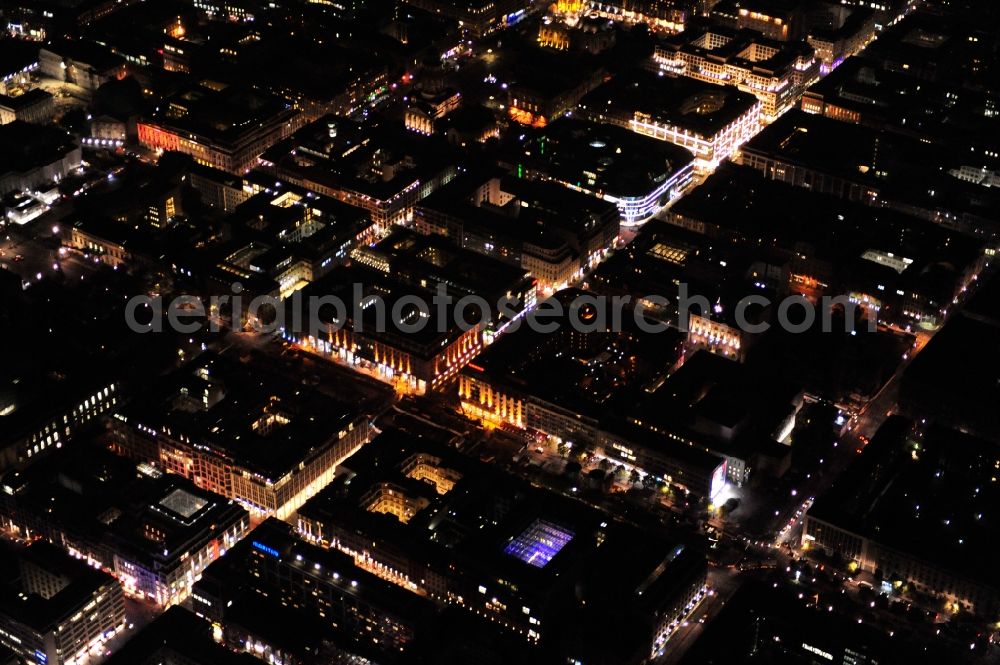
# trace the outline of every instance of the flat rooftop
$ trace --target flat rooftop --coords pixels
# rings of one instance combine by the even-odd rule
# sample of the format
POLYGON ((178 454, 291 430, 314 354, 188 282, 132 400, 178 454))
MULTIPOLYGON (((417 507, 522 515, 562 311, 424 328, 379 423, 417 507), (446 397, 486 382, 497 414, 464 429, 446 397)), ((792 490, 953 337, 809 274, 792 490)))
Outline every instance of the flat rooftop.
POLYGON ((977 218, 994 220, 1000 217, 1000 192, 952 176, 949 171, 968 163, 967 151, 894 132, 844 122, 796 109, 787 113, 763 130, 743 146, 744 153, 751 153, 860 184, 878 193, 879 200, 890 203, 897 202, 927 210, 944 211, 957 216, 971 215, 977 218))
POLYGON ((158 113, 148 118, 149 122, 182 132, 193 133, 223 145, 237 145, 252 133, 267 124, 284 121, 297 113, 288 103, 277 97, 261 91, 243 87, 207 83, 188 86, 163 102, 158 113))
POLYGON ((973 300, 973 311, 969 315, 961 314, 952 318, 931 340, 906 370, 901 385, 901 401, 904 408, 916 417, 933 415, 942 421, 1000 442, 1000 412, 996 409, 1000 401, 1000 358, 994 351, 1000 344, 1000 327, 996 324, 996 309, 984 317, 978 307, 992 296, 986 291, 980 304, 973 300))
POLYGON ((85 562, 70 556, 64 551, 45 541, 37 541, 25 549, 17 550, 7 545, 0 546, 0 560, 3 564, 3 578, 0 582, 0 612, 14 621, 26 624, 39 633, 55 630, 57 626, 85 607, 102 587, 117 583, 112 576, 92 567, 85 562), (25 584, 23 569, 28 565, 40 569, 59 580, 60 588, 49 595, 43 595, 25 584))
MULTIPOLYGON (((753 279, 753 264, 760 260, 779 266, 788 261, 773 248, 731 242, 670 224, 653 218, 645 224, 631 243, 613 254, 594 271, 590 283, 595 290, 644 296, 655 294, 665 297, 671 302, 667 306, 672 324, 676 323, 677 305, 681 285, 687 285, 689 295, 703 295, 712 303, 735 304, 736 300, 750 294, 767 294, 753 279)), ((722 318, 731 319, 736 307, 727 307, 722 318)))
POLYGON ((968 151, 969 146, 980 146, 965 156, 971 164, 997 165, 997 160, 988 158, 984 152, 997 150, 997 136, 1000 132, 1000 114, 988 112, 996 103, 991 92, 983 90, 970 90, 948 81, 927 81, 908 75, 906 71, 887 67, 887 63, 860 55, 848 59, 810 89, 806 97, 822 98, 824 102, 859 114, 863 124, 877 126, 882 124, 902 133, 929 138, 968 151))
POLYGON ((40 47, 39 43, 18 39, 1 39, 0 44, 0 79, 17 74, 39 63, 39 51, 40 47))
POLYGON ((818 498, 810 511, 810 515, 961 575, 995 587, 1000 583, 1000 576, 992 563, 1000 528, 996 508, 1000 503, 1000 489, 994 481, 1000 462, 1000 451, 995 444, 934 423, 923 433, 913 432, 910 421, 897 417, 886 422, 856 461, 828 492, 818 498))
POLYGON ((865 55, 885 63, 893 69, 921 79, 957 84, 970 89, 989 87, 995 83, 998 71, 994 53, 994 36, 1000 28, 1000 15, 992 4, 980 5, 936 3, 912 13, 898 23, 884 30, 866 50, 865 55))
MULTIPOLYGON (((261 556, 279 559, 300 570, 319 570, 347 596, 352 596, 359 602, 371 604, 388 614, 407 619, 412 622, 419 622, 434 610, 432 602, 376 575, 356 565, 353 557, 338 550, 325 548, 304 541, 295 536, 292 526, 270 517, 254 529, 241 543, 238 555, 261 556)), ((231 581, 239 584, 238 578, 231 581)))
MULTIPOLYGON (((484 239, 497 245, 510 242, 521 243, 552 252, 567 250, 579 254, 584 249, 582 245, 593 237, 611 233, 617 235, 619 216, 615 204, 596 197, 569 189, 557 183, 523 179, 491 169, 472 169, 458 175, 453 181, 419 202, 416 210, 419 217, 427 211, 442 213, 463 222, 464 238, 484 239), (513 197, 502 206, 478 200, 481 189, 494 179, 500 179, 499 190, 513 197)), ((610 245, 611 238, 601 241, 602 246, 610 245)))
POLYGON ((384 201, 419 183, 432 180, 454 163, 455 151, 442 137, 425 137, 374 117, 364 125, 344 117, 327 115, 302 128, 289 138, 273 146, 260 157, 266 170, 291 175, 301 180, 308 189, 315 185, 360 192, 371 198, 384 201))
MULTIPOLYGON (((168 431, 197 445, 205 446, 238 465, 260 474, 274 482, 295 470, 302 461, 350 426, 359 415, 355 408, 323 394, 316 388, 303 386, 298 377, 286 376, 264 367, 248 366, 207 352, 156 383, 116 413, 128 426, 160 431, 168 431)), ((190 505, 179 496, 177 505, 186 510, 190 505)))
POLYGON ((53 531, 66 533, 70 540, 90 543, 131 560, 141 561, 152 571, 154 565, 168 568, 184 556, 190 541, 219 532, 246 517, 246 511, 224 498, 200 489, 180 476, 139 473, 135 462, 119 457, 92 443, 78 442, 36 462, 25 470, 8 472, 1 482, 12 494, 14 503, 20 513, 46 519, 52 525, 53 531), (149 533, 159 533, 155 540, 149 533))
POLYGON ((825 259, 838 266, 856 263, 867 250, 876 250, 911 260, 903 274, 916 280, 931 264, 948 263, 960 271, 972 263, 982 254, 983 243, 925 220, 889 208, 870 206, 769 179, 755 169, 727 163, 722 165, 700 186, 671 206, 671 214, 705 224, 714 229, 708 235, 733 241, 750 240, 753 245, 806 254, 825 259))
POLYGON ((593 55, 583 52, 564 52, 540 47, 533 42, 519 41, 513 35, 509 40, 505 37, 504 41, 507 47, 501 50, 497 79, 507 83, 521 94, 529 94, 545 99, 554 99, 577 88, 593 77, 602 67, 602 61, 593 55))
MULTIPOLYGON (((479 323, 480 310, 474 307, 466 308, 465 320, 470 326, 464 329, 455 321, 456 302, 449 303, 439 310, 434 300, 436 293, 433 287, 410 283, 378 270, 367 267, 358 262, 350 266, 338 266, 321 278, 309 284, 290 297, 288 307, 301 302, 303 329, 297 331, 291 323, 285 329, 291 334, 304 338, 311 332, 305 324, 313 317, 321 323, 337 329, 356 331, 360 336, 379 341, 424 359, 434 358, 450 343, 479 323), (343 313, 331 306, 325 306, 320 298, 333 296, 345 305, 343 313), (445 312, 444 321, 439 321, 438 311, 445 312), (416 302, 427 306, 422 313, 416 302)), ((286 320, 295 322, 290 315, 286 320)))
POLYGON ((661 124, 681 128, 708 139, 751 110, 758 102, 754 96, 730 86, 718 86, 685 77, 661 76, 645 70, 632 70, 617 75, 584 97, 579 104, 581 111, 593 119, 642 114, 661 124))
POLYGON ((480 375, 494 384, 527 394, 597 421, 632 404, 645 387, 665 374, 677 359, 681 334, 673 330, 656 333, 643 333, 635 324, 631 309, 622 312, 622 332, 609 331, 613 319, 608 312, 603 329, 587 332, 575 332, 570 324, 572 320, 586 316, 585 312, 574 312, 571 320, 569 311, 577 297, 595 297, 593 293, 569 288, 556 294, 549 299, 562 304, 564 316, 539 319, 546 324, 557 323, 559 327, 553 332, 540 332, 527 325, 505 335, 491 345, 462 371, 471 376, 480 375))
POLYGON ((749 452, 766 441, 774 440, 782 424, 793 412, 800 390, 795 384, 780 377, 700 349, 692 355, 654 391, 643 393, 623 415, 628 424, 654 432, 677 434, 690 441, 697 441, 718 451, 747 459, 749 452))
POLYGON ((22 263, 10 263, 7 275, 15 295, 6 299, 0 315, 0 324, 8 340, 17 345, 18 353, 8 353, 0 369, 0 444, 5 445, 34 433, 66 415, 100 390, 105 398, 117 397, 132 379, 146 380, 177 358, 174 337, 169 334, 150 336, 138 335, 127 327, 124 312, 125 302, 118 293, 133 288, 130 278, 118 272, 112 275, 100 274, 70 283, 48 279, 38 282, 24 272, 22 263), (22 279, 34 282, 26 291, 20 289, 22 279), (114 382, 114 393, 103 393, 114 382))
POLYGON ((588 122, 573 118, 563 117, 539 130, 526 142, 520 159, 524 160, 537 171, 571 186, 578 186, 618 198, 647 196, 660 185, 694 163, 694 157, 690 151, 671 143, 640 135, 622 127, 588 122))
POLYGON ((473 251, 456 246, 449 240, 435 234, 423 235, 402 227, 396 227, 389 236, 370 248, 361 248, 358 252, 376 261, 383 261, 388 272, 411 282, 436 282, 447 286, 449 292, 456 291, 462 294, 480 295, 495 303, 498 297, 510 292, 516 295, 533 286, 534 280, 522 269, 473 251))
POLYGON ((26 173, 64 158, 68 153, 78 148, 74 138, 65 131, 54 126, 40 125, 17 121, 0 126, 0 176, 9 173, 26 173))
MULTIPOLYGON (((661 581, 649 573, 680 544, 619 522, 604 513, 572 499, 532 485, 500 469, 466 457, 445 444, 396 429, 388 429, 344 462, 342 475, 302 507, 299 515, 320 524, 330 524, 372 540, 375 548, 396 548, 433 569, 473 580, 507 579, 528 597, 551 598, 562 593, 571 579, 588 579, 598 571, 616 570, 616 576, 602 575, 600 586, 631 594, 645 581, 661 581), (380 491, 390 489, 403 500, 404 508, 379 504, 380 491)), ((662 577, 670 577, 673 568, 662 567, 662 577)))
POLYGON ((866 662, 894 663, 917 662, 955 662, 958 657, 955 647, 915 640, 903 632, 890 633, 884 627, 857 621, 855 609, 835 601, 829 604, 831 594, 822 594, 818 605, 810 594, 801 595, 802 587, 790 585, 784 580, 774 585, 770 580, 750 578, 744 582, 719 613, 715 615, 680 661, 681 665, 704 665, 708 663, 765 663, 866 662))
POLYGON ((160 662, 180 656, 185 662, 194 665, 257 665, 261 661, 246 653, 237 653, 213 641, 211 624, 180 606, 173 606, 140 631, 106 661, 107 665, 135 665, 139 663, 160 662))
POLYGON ((4 95, 0 95, 0 106, 16 111, 25 109, 35 104, 42 103, 53 98, 52 94, 44 90, 36 88, 19 95, 13 97, 4 95))
POLYGON ((678 34, 659 38, 658 48, 668 52, 683 52, 749 70, 761 75, 775 76, 788 73, 799 56, 814 54, 814 49, 805 42, 784 42, 771 40, 751 29, 737 30, 719 26, 702 28, 695 27, 678 34))

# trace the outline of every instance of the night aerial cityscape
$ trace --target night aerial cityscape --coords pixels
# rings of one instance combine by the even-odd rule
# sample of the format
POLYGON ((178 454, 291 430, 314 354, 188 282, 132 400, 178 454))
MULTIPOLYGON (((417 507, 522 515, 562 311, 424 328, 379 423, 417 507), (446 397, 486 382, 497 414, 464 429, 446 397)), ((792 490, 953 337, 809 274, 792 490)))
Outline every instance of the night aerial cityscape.
POLYGON ((774 665, 1000 664, 1000 3, 990 0, 0 0, 0 665, 774 665))

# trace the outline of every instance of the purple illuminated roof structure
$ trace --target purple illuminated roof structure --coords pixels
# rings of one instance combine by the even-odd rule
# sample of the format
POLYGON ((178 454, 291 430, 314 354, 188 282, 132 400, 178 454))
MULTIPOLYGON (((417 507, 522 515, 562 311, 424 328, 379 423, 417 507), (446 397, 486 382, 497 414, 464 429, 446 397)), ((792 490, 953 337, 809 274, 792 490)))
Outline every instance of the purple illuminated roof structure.
POLYGON ((532 524, 506 546, 505 553, 513 556, 530 565, 540 568, 545 567, 552 559, 574 536, 573 532, 541 519, 536 519, 532 524))

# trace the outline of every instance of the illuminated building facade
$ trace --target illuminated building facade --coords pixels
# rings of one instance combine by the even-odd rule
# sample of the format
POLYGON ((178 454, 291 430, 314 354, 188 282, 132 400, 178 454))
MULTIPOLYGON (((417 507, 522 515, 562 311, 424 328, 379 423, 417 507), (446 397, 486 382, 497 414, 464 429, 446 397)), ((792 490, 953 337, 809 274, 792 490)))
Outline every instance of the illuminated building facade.
POLYGON ((54 97, 49 93, 39 89, 34 89, 14 97, 0 95, 0 124, 5 124, 18 120, 30 123, 45 124, 51 120, 55 111, 54 97))
POLYGON ((574 118, 562 118, 535 133, 525 144, 523 153, 510 156, 516 172, 529 178, 554 181, 572 190, 600 198, 617 206, 623 225, 631 226, 643 223, 684 192, 693 179, 695 157, 688 149, 636 134, 622 127, 584 121, 574 118))
POLYGON ((810 28, 806 41, 816 50, 816 57, 821 63, 821 73, 825 76, 847 59, 858 54, 875 39, 877 31, 877 16, 875 10, 862 7, 854 8, 842 5, 834 7, 830 10, 834 16, 834 24, 810 28))
POLYGON ((378 125, 364 127, 346 118, 327 115, 308 125, 261 156, 261 165, 264 172, 308 190, 368 211, 379 233, 394 225, 411 221, 415 204, 455 177, 454 151, 443 137, 427 137, 401 127, 378 125))
POLYGON ((762 103, 750 94, 706 84, 687 78, 667 77, 637 70, 629 74, 620 74, 582 99, 577 114, 590 121, 614 124, 644 135, 669 142, 689 150, 695 157, 694 170, 703 173, 711 172, 722 160, 733 156, 740 146, 760 130, 762 103))
POLYGON ((655 48, 652 65, 661 71, 719 85, 733 85, 742 91, 755 95, 763 104, 762 113, 764 121, 771 121, 789 109, 798 105, 803 93, 819 77, 820 65, 813 48, 804 42, 779 42, 764 38, 752 31, 732 31, 722 28, 713 28, 685 32, 678 36, 662 40, 655 48))
MULTIPOLYGON (((250 519, 246 512, 234 503, 214 494, 200 492, 194 487, 174 487, 171 480, 166 494, 155 504, 148 507, 149 520, 143 524, 142 537, 155 546, 165 544, 164 550, 149 550, 145 557, 134 557, 125 553, 114 552, 114 571, 128 593, 151 601, 160 606, 167 606, 183 602, 189 594, 194 583, 211 563, 222 556, 245 536, 250 526, 250 519), (175 542, 181 550, 170 551, 175 542)), ((84 552, 80 553, 86 558, 91 558, 84 552)))
POLYGON ((294 294, 288 306, 305 308, 302 321, 319 320, 318 336, 312 331, 297 330, 289 324, 282 331, 283 338, 302 347, 393 385, 399 392, 421 394, 442 388, 483 348, 482 332, 487 323, 479 318, 479 308, 468 308, 463 315, 468 326, 461 326, 456 322, 455 302, 438 309, 434 290, 402 282, 380 271, 359 266, 338 268, 294 294), (345 304, 344 319, 338 321, 339 312, 313 310, 321 301, 315 297, 334 296, 345 304), (414 298, 425 304, 426 310, 413 305, 414 298), (438 316, 443 311, 444 321, 438 316))
POLYGON ((253 21, 257 12, 262 8, 261 4, 253 0, 193 0, 194 8, 203 12, 210 18, 222 20, 243 21, 253 21))
POLYGON ((10 0, 4 4, 4 27, 15 38, 43 42, 48 39, 80 30, 127 7, 137 4, 137 0, 98 0, 91 2, 76 1, 59 3, 39 3, 35 0, 10 0))
POLYGON ((245 179, 211 167, 197 164, 192 165, 188 178, 189 186, 200 195, 202 202, 225 213, 229 213, 252 196, 254 192, 248 190, 245 179))
MULTIPOLYGON (((222 626, 224 638, 234 647, 259 655, 264 651, 281 653, 255 636, 245 642, 233 639, 237 635, 250 636, 251 629, 240 627, 240 606, 247 605, 261 611, 273 610, 273 617, 286 617, 291 621, 300 616, 300 622, 319 632, 316 637, 332 638, 339 647, 373 656, 382 655, 392 658, 411 647, 423 628, 432 623, 438 613, 434 603, 379 577, 356 563, 350 555, 305 541, 296 536, 291 526, 270 518, 257 526, 239 547, 208 570, 193 592, 190 605, 197 614, 222 626)), ((302 662, 292 654, 283 654, 282 662, 302 662)))
POLYGON ((428 135, 435 133, 435 121, 460 108, 461 94, 456 90, 448 88, 444 89, 422 92, 414 95, 412 104, 404 111, 404 124, 408 130, 428 135))
POLYGON ((996 530, 984 522, 997 494, 991 479, 1000 467, 994 443, 934 423, 923 432, 913 429, 913 422, 896 415, 885 422, 855 462, 825 495, 821 495, 805 516, 801 544, 804 549, 815 549, 840 555, 855 568, 870 572, 881 571, 884 579, 897 588, 905 584, 925 595, 941 600, 950 611, 966 610, 992 622, 1000 612, 1000 593, 990 567, 983 567, 988 560, 996 530), (910 505, 909 512, 890 511, 900 505, 910 505), (932 495, 941 497, 940 503, 926 501, 932 495), (960 497, 964 504, 961 510, 956 508, 960 497))
POLYGON ((318 395, 298 396, 296 382, 276 376, 267 389, 257 387, 247 369, 211 355, 204 356, 153 388, 152 392, 114 415, 114 449, 121 454, 191 480, 197 486, 240 503, 256 517, 276 516, 285 519, 333 477, 337 463, 370 439, 370 422, 344 405, 318 395), (313 416, 308 406, 318 407, 322 417, 313 416))
POLYGON ((580 51, 592 54, 601 54, 614 46, 617 40, 615 24, 608 20, 603 20, 592 15, 575 19, 568 19, 564 22, 554 21, 544 21, 539 25, 537 42, 540 46, 561 51, 572 50, 580 51))
POLYGON ((439 118, 432 110, 419 106, 411 106, 404 112, 404 123, 407 129, 419 133, 429 135, 434 134, 434 121, 439 118))
POLYGON ((389 429, 345 463, 343 476, 299 511, 298 530, 306 540, 353 557, 356 564, 408 591, 474 614, 551 656, 546 662, 561 662, 571 655, 579 658, 595 647, 589 639, 569 643, 556 636, 576 619, 575 610, 553 608, 566 591, 579 583, 579 593, 628 593, 633 600, 626 610, 643 630, 617 644, 616 662, 639 663, 655 653, 705 593, 705 559, 681 546, 657 540, 654 547, 641 546, 638 532, 585 505, 528 484, 480 462, 459 455, 442 443, 389 429), (398 510, 370 503, 371 496, 390 490, 400 497, 398 510), (580 566, 615 571, 615 575, 601 575, 599 581, 582 582, 580 566))
POLYGON ((607 458, 654 475, 676 489, 699 500, 709 500, 721 492, 727 481, 727 460, 682 437, 669 441, 667 435, 650 436, 647 432, 633 428, 608 428, 596 419, 524 391, 505 386, 479 371, 474 362, 460 375, 458 388, 463 412, 467 417, 494 426, 506 426, 554 437, 572 444, 592 446, 607 458))
POLYGON ((0 162, 0 191, 6 192, 28 190, 47 189, 81 166, 83 153, 75 140, 62 130, 48 125, 36 125, 16 120, 0 126, 0 154, 4 157, 0 162))
POLYGON ((119 57, 91 42, 56 40, 40 49, 39 56, 40 74, 58 81, 63 81, 80 86, 86 94, 92 95, 100 85, 113 80, 122 80, 127 74, 125 62, 119 57))
POLYGON ((436 290, 443 287, 446 293, 456 300, 467 297, 482 298, 492 306, 503 299, 511 304, 510 311, 492 311, 483 331, 484 343, 488 344, 525 312, 533 308, 536 302, 540 278, 533 277, 526 272, 531 269, 526 265, 519 268, 476 252, 456 246, 438 234, 421 234, 409 229, 397 228, 387 237, 373 246, 358 247, 352 254, 353 260, 415 286, 423 286, 436 290))
POLYGON ((185 479, 162 474, 146 464, 137 468, 134 462, 82 444, 65 450, 22 472, 5 475, 0 500, 3 527, 27 540, 43 539, 67 550, 70 554, 115 575, 127 594, 142 598, 162 607, 182 602, 205 568, 239 541, 249 528, 249 515, 243 508, 216 494, 200 490, 185 479))
POLYGON ((291 534, 291 527, 280 525, 284 535, 279 541, 268 537, 267 528, 279 529, 279 525, 270 522, 251 534, 250 573, 261 580, 259 584, 264 589, 279 589, 290 571, 300 572, 302 583, 282 589, 281 599, 293 607, 307 609, 318 606, 338 628, 357 634, 371 633, 371 639, 379 649, 390 653, 403 650, 415 636, 419 614, 406 612, 407 608, 422 605, 415 598, 362 570, 357 570, 351 558, 301 542, 291 534), (321 588, 330 600, 317 602, 314 591, 321 588), (387 602, 394 596, 402 598, 398 603, 387 602))
POLYGON ((742 360, 745 355, 745 334, 739 328, 709 317, 692 314, 689 320, 689 329, 687 343, 693 349, 704 349, 734 360, 742 360))
POLYGON ((6 572, 15 577, 16 581, 0 585, 0 643, 30 665, 69 665, 85 658, 90 651, 124 629, 126 621, 123 590, 118 581, 110 575, 73 558, 53 545, 40 540, 21 552, 4 550, 0 555, 6 572))
POLYGON ((48 392, 48 398, 56 408, 50 413, 45 414, 38 420, 27 420, 22 424, 18 422, 21 416, 30 417, 27 407, 18 413, 22 406, 14 399, 0 403, 0 415, 5 416, 4 425, 6 431, 0 441, 0 468, 5 469, 61 447, 70 440, 80 428, 95 418, 99 417, 118 403, 119 382, 115 381, 94 384, 88 381, 65 395, 60 395, 56 392, 48 392))
POLYGON ((759 33, 770 39, 778 41, 787 41, 800 38, 803 27, 803 11, 796 7, 768 0, 723 0, 714 5, 710 14, 715 23, 736 30, 748 29, 759 33))
POLYGON ((581 3, 588 6, 584 9, 602 18, 631 25, 641 23, 648 25, 653 30, 674 33, 683 31, 690 13, 690 3, 677 2, 676 0, 613 0, 603 1, 602 0, 581 3))
POLYGON ((166 108, 163 112, 143 120, 137 125, 139 145, 151 151, 177 151, 192 156, 197 163, 235 174, 242 174, 257 166, 259 156, 269 148, 298 129, 302 120, 300 112, 278 99, 259 92, 207 83, 187 89, 165 102, 166 108))
POLYGON ((133 250, 126 238, 134 234, 132 229, 113 222, 96 224, 92 221, 88 223, 77 219, 70 228, 66 245, 96 258, 101 263, 114 269, 135 263, 138 256, 133 250))
POLYGON ((869 9, 875 12, 877 30, 881 33, 886 29, 890 28, 919 7, 919 3, 915 0, 841 0, 841 4, 852 8, 869 9))
POLYGON ((464 249, 473 251, 521 268, 537 280, 539 289, 545 291, 557 290, 577 281, 587 269, 598 264, 618 242, 620 219, 614 204, 578 192, 570 191, 556 183, 528 180, 492 171, 470 171, 461 175, 446 188, 422 201, 415 210, 415 230, 423 234, 441 236, 464 249))
MULTIPOLYGON (((680 334, 665 332, 645 336, 639 332, 579 332, 563 328, 545 335, 523 327, 502 337, 461 372, 458 383, 459 402, 465 415, 493 427, 505 427, 554 438, 583 449, 591 449, 612 460, 649 473, 699 499, 714 496, 725 484, 726 463, 720 457, 686 439, 657 435, 620 423, 625 404, 634 405, 645 393, 640 386, 659 385, 666 368, 676 363, 680 334), (582 387, 571 391, 561 390, 555 383, 557 377, 582 387), (627 368, 618 364, 625 357, 643 357, 643 363, 630 363, 627 368), (601 377, 626 375, 609 387, 601 377), (624 403, 618 407, 608 406, 616 400, 624 403), (721 481, 716 478, 721 468, 721 481)), ((551 297, 571 309, 573 300, 584 292, 569 289, 551 297)), ((631 319, 631 310, 623 316, 623 324, 631 319)), ((545 318, 547 324, 560 319, 545 318)))

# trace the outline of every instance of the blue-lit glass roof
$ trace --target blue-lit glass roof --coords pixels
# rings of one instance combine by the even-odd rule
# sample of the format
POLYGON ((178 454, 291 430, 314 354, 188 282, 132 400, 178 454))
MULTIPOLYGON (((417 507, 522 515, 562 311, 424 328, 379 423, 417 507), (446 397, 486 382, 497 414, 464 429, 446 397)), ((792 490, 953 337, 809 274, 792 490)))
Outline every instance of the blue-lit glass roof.
POLYGON ((515 557, 528 564, 540 568, 546 566, 552 559, 574 536, 573 532, 545 520, 536 519, 532 524, 506 546, 505 553, 515 557))

